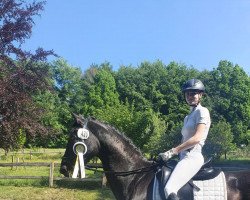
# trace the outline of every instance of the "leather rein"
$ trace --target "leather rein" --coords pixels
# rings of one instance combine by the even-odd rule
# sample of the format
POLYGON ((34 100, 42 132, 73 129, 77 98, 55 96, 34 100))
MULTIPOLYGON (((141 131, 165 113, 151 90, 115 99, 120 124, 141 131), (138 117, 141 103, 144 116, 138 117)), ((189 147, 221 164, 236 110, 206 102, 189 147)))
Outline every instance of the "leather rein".
POLYGON ((115 172, 117 171, 105 171, 96 169, 92 169, 96 167, 93 167, 85 166, 86 169, 91 170, 97 172, 101 172, 107 174, 112 174, 116 176, 127 176, 141 173, 145 173, 155 170, 156 167, 160 165, 158 163, 154 163, 150 166, 141 168, 133 170, 127 171, 115 172))

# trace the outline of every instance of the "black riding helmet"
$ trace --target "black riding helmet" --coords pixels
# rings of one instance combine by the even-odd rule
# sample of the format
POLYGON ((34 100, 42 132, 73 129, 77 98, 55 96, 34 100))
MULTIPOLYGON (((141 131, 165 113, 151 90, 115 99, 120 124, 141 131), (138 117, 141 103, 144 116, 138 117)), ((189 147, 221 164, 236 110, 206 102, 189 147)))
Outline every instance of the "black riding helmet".
POLYGON ((189 90, 194 90, 198 91, 205 92, 205 88, 203 84, 200 80, 196 79, 191 79, 189 80, 184 84, 182 88, 182 92, 185 92, 189 90))

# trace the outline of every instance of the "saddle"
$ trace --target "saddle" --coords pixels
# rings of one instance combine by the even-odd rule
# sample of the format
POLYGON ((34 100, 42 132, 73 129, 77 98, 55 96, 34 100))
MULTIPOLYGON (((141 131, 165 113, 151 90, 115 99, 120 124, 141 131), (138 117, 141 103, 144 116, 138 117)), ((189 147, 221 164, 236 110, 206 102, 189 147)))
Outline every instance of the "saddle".
MULTIPOLYGON (((211 167, 212 158, 208 158, 210 159, 206 160, 201 168, 193 178, 185 185, 179 190, 178 195, 179 196, 183 196, 183 195, 188 199, 193 199, 193 189, 200 190, 197 186, 193 184, 193 181, 202 180, 207 180, 212 179, 219 175, 221 171, 221 169, 219 169, 211 167)), ((161 199, 165 199, 164 188, 171 174, 177 163, 177 161, 175 160, 169 160, 168 162, 163 164, 156 174, 156 178, 159 184, 160 196, 164 197, 161 199)))

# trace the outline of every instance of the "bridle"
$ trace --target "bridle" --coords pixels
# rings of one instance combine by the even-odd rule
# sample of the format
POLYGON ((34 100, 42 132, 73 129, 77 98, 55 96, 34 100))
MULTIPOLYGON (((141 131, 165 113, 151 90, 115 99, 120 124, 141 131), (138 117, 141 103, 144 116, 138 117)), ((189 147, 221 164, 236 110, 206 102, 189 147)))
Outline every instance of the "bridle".
POLYGON ((89 138, 89 130, 86 129, 87 124, 88 120, 85 122, 84 123, 83 128, 79 128, 77 131, 77 138, 82 140, 77 142, 73 144, 73 150, 77 157, 76 156, 76 160, 73 172, 72 178, 77 178, 78 174, 80 175, 80 178, 85 178, 85 172, 84 155, 85 155, 87 151, 87 147, 85 143, 83 142, 89 138))
MULTIPOLYGON (((87 165, 85 167, 86 169, 91 170, 97 172, 101 172, 107 174, 112 174, 116 176, 127 176, 136 174, 145 173, 155 170, 159 165, 160 164, 154 161, 153 161, 152 165, 145 167, 133 170, 116 172, 117 171, 105 171, 96 169, 97 168, 96 167, 91 167, 87 165)), ((79 128, 77 132, 77 138, 81 140, 81 141, 76 142, 73 146, 73 150, 76 155, 77 153, 77 147, 80 146, 85 149, 84 150, 83 156, 87 151, 87 147, 84 141, 88 139, 89 135, 89 130, 87 129, 87 125, 89 120, 88 118, 84 121, 83 126, 83 128, 79 128)))

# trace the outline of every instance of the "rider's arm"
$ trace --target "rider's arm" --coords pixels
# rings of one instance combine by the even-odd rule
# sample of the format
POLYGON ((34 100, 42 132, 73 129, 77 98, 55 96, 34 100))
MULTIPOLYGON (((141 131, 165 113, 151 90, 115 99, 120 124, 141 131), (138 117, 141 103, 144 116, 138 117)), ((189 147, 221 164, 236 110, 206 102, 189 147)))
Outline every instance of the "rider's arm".
POLYGON ((197 125, 195 134, 193 136, 183 143, 174 148, 173 149, 173 150, 175 154, 179 154, 182 151, 190 148, 197 144, 202 140, 203 134, 205 130, 206 126, 206 125, 202 123, 197 125))

